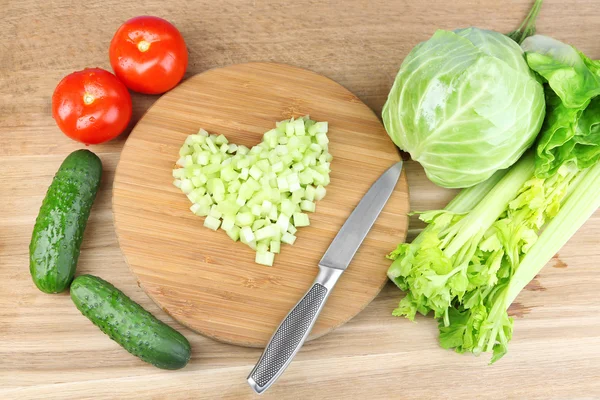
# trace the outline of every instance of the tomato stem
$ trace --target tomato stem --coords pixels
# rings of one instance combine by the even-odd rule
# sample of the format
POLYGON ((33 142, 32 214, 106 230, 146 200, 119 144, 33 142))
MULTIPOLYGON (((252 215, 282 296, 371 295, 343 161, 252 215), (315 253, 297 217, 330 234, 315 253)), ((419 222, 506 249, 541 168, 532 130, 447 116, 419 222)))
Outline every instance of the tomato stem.
POLYGON ((86 105, 92 104, 95 100, 95 97, 92 95, 88 93, 85 93, 83 97, 83 100, 86 105))
POLYGON ((150 47, 150 43, 146 41, 142 40, 143 41, 138 42, 137 46, 139 51, 144 52, 146 52, 150 47))

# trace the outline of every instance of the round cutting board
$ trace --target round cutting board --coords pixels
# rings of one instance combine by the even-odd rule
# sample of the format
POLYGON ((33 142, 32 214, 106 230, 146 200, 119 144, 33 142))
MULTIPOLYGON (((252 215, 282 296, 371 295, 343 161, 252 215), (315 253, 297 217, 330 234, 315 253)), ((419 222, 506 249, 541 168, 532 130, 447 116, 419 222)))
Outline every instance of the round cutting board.
MULTIPOLYGON (((122 252, 144 291, 162 308, 179 322, 197 332, 221 341, 246 346, 264 346, 280 322, 310 286, 318 271, 318 262, 343 223, 374 181, 399 158, 399 154, 375 114, 353 94, 333 81, 310 71, 286 65, 269 63, 249 63, 210 70, 192 77, 157 100, 132 131, 123 149, 114 180, 113 201, 114 222, 122 252), (172 170, 178 157, 178 151, 187 136, 203 128, 212 133, 224 134, 230 142, 251 147, 259 143, 263 133, 275 127, 275 121, 308 114, 316 121, 329 121, 330 151, 333 155, 331 178, 326 197, 317 203, 316 212, 310 215, 311 226, 298 229, 296 244, 283 246, 272 267, 254 264, 254 251, 239 242, 232 242, 222 229, 215 232, 203 227, 203 218, 193 215, 187 197, 172 185, 172 170)), ((309 339, 325 334, 359 313, 378 293, 387 280, 386 272, 390 263, 384 256, 405 239, 409 206, 406 178, 404 172, 388 203, 347 270, 339 280, 315 326, 309 339)))

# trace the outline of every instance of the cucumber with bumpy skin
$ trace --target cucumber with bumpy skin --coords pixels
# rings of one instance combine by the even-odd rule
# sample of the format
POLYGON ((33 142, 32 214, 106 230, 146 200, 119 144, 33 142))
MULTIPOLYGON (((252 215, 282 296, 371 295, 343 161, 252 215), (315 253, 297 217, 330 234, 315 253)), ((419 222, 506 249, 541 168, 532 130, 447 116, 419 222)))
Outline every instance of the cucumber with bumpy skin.
POLYGON ((183 368, 189 361, 191 354, 190 344, 186 338, 174 329, 159 320, 111 284, 98 277, 90 275, 81 275, 76 278, 71 285, 70 292, 71 298, 78 309, 100 329, 129 352, 143 360, 159 368, 172 370, 183 368))
POLYGON ((48 293, 58 293, 64 291, 69 285, 73 279, 79 256, 81 243, 91 208, 99 186, 102 172, 102 165, 100 159, 93 153, 87 150, 77 150, 69 155, 62 163, 51 184, 44 199, 35 223, 30 244, 30 272, 35 285, 42 291, 48 293))

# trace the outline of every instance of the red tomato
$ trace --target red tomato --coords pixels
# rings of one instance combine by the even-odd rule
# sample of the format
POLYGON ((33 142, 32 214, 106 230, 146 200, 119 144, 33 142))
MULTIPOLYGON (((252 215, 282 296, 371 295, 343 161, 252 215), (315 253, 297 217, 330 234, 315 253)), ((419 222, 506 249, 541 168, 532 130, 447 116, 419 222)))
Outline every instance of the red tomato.
POLYGON ((140 16, 127 21, 117 30, 110 44, 109 56, 112 67, 117 77, 123 81, 127 87, 137 92, 148 94, 158 94, 166 92, 176 86, 184 75, 188 62, 188 52, 182 35, 172 24, 161 18, 149 16, 140 16))
POLYGON ((61 80, 55 89, 52 99, 52 115, 60 129, 69 137, 86 144, 97 144, 113 139, 124 131, 130 120, 132 112, 132 106, 131 97, 125 85, 109 72, 99 68, 88 68, 69 74, 61 80))

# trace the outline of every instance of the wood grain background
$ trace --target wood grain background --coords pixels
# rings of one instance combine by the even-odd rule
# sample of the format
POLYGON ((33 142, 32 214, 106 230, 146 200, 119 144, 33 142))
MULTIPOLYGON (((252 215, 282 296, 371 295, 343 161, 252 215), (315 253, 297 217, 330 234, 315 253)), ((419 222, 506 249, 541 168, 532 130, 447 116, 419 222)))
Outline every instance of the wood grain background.
MULTIPOLYGON (((244 381, 261 351, 221 344, 181 328, 154 305, 136 285, 117 246, 110 206, 111 182, 125 137, 93 148, 105 164, 105 177, 87 229, 79 265, 79 273, 95 273, 113 282, 163 320, 180 329, 190 340, 195 352, 188 368, 175 372, 160 371, 127 354, 80 315, 66 295, 49 296, 36 291, 29 278, 27 250, 34 219, 51 178, 66 154, 81 146, 61 135, 50 115, 50 98, 55 85, 67 72, 93 66, 108 68, 108 44, 116 28, 126 19, 144 13, 168 18, 182 31, 191 53, 188 76, 214 67, 250 61, 276 61, 310 69, 342 83, 379 114, 400 62, 417 42, 427 39, 438 28, 450 29, 474 25, 502 31, 512 31, 528 11, 531 1, 358 0, 333 2, 310 0, 271 2, 261 0, 217 1, 111 1, 81 3, 68 1, 0 0, 0 323, 0 399, 123 399, 255 398, 244 381)), ((437 328, 431 319, 420 318, 417 324, 389 316, 401 294, 390 285, 362 313, 338 330, 306 345, 280 381, 263 398, 331 398, 414 399, 439 398, 600 399, 600 215, 598 211, 521 295, 512 311, 516 318, 515 333, 508 356, 494 366, 487 366, 487 360, 441 350, 436 343, 437 328)), ((600 59, 600 5, 598 0, 546 1, 540 16, 538 30, 574 45, 593 58, 600 59)), ((441 207, 454 194, 429 184, 419 166, 411 163, 407 167, 413 208, 441 207)), ((134 122, 157 99, 134 94, 134 122)), ((412 237, 420 224, 411 224, 412 237)))

